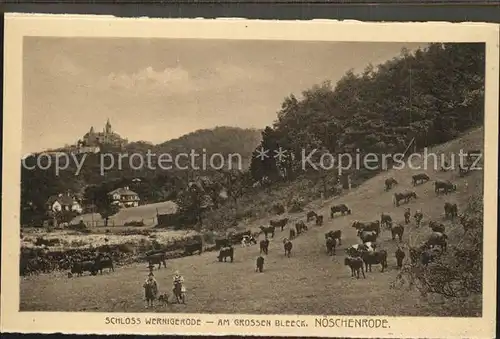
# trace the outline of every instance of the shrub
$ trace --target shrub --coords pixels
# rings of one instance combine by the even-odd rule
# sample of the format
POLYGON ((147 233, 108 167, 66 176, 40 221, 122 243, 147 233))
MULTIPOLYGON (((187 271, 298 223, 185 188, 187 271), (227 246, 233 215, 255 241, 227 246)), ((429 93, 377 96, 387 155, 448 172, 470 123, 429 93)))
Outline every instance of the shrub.
POLYGON ((56 238, 50 239, 46 239, 39 237, 37 237, 34 243, 37 246, 44 246, 42 245, 49 246, 54 246, 60 244, 60 239, 56 238))
POLYGON ((90 231, 87 227, 85 223, 82 221, 80 221, 80 222, 76 224, 72 224, 68 225, 68 229, 74 230, 86 233, 91 233, 90 232, 90 231), (88 232, 87 231, 88 229, 88 232))
POLYGON ((285 212, 285 208, 282 203, 277 203, 273 205, 273 212, 278 215, 280 215, 284 213, 285 212))
POLYGON ((134 246, 132 244, 126 243, 124 244, 119 244, 117 247, 120 252, 125 253, 134 253, 135 251, 134 246))
POLYGON ((465 225, 470 225, 472 220, 475 227, 469 228, 456 246, 449 246, 448 251, 441 255, 426 267, 420 261, 415 263, 405 265, 393 284, 394 287, 399 282, 402 286, 407 280, 409 287, 416 287, 424 296, 428 294, 437 294, 447 298, 462 298, 481 293, 482 289, 483 236, 483 203, 481 198, 473 197, 469 203, 461 218, 460 224, 465 225))
POLYGON ((138 227, 143 226, 145 225, 143 221, 144 220, 136 221, 135 220, 133 221, 126 222, 125 221, 124 226, 136 226, 138 227))
POLYGON ((288 204, 288 212, 292 213, 301 212, 302 212, 306 204, 304 199, 300 197, 295 197, 291 199, 288 204))

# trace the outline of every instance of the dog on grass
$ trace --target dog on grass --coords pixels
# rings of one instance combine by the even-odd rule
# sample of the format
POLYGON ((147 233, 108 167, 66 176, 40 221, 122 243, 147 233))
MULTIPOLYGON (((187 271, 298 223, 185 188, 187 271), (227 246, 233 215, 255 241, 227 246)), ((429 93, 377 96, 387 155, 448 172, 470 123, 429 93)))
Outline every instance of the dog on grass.
POLYGON ((166 293, 162 293, 164 294, 160 294, 158 298, 158 301, 161 306, 164 306, 168 304, 168 294, 166 293))

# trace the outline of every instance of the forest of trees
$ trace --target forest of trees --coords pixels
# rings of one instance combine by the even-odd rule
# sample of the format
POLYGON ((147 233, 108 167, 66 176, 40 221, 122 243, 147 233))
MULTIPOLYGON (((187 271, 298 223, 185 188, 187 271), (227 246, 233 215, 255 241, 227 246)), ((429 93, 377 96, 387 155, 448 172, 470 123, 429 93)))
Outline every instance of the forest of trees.
POLYGON ((301 150, 311 151, 315 149, 323 150, 332 154, 351 153, 357 150, 362 153, 391 153, 402 152, 414 137, 417 147, 429 146, 451 140, 469 128, 483 124, 485 67, 485 44, 466 44, 430 44, 428 48, 411 53, 403 48, 400 56, 375 67, 369 64, 360 75, 349 70, 334 88, 328 82, 304 91, 300 100, 293 94, 285 99, 272 127, 265 128, 261 144, 264 149, 277 150, 280 146, 294 155, 277 161, 272 157, 261 160, 253 157, 251 172, 255 180, 265 177, 275 180, 292 180, 303 171, 299 163, 301 150))
MULTIPOLYGON (((278 182, 290 182, 303 175, 322 177, 316 173, 304 173, 299 163, 301 150, 322 150, 331 154, 348 153, 358 150, 362 153, 389 153, 402 152, 414 137, 418 148, 442 143, 456 137, 463 131, 483 124, 484 112, 485 44, 459 43, 445 44, 437 43, 411 53, 403 48, 401 55, 378 66, 368 65, 360 75, 349 70, 335 86, 327 82, 304 91, 301 98, 292 94, 285 98, 273 124, 262 131, 237 129, 228 127, 199 131, 154 147, 155 152, 179 152, 194 149, 225 153, 237 152, 251 160, 248 171, 233 173, 229 171, 208 171, 204 173, 148 171, 140 172, 127 168, 108 172, 104 177, 99 174, 97 158, 86 160, 84 169, 78 177, 72 171, 63 172, 58 178, 50 171, 34 171, 23 169, 21 186, 23 222, 28 222, 41 212, 48 196, 70 189, 76 191, 89 185, 105 186, 106 190, 115 188, 136 177, 141 177, 144 183, 138 190, 142 200, 153 202, 176 198, 184 215, 196 215, 201 222, 202 200, 199 195, 213 197, 213 208, 218 208, 225 201, 217 201, 221 189, 226 189, 231 198, 224 200, 234 203, 243 195, 253 192, 250 188, 257 181, 272 185, 278 182), (278 161, 272 156, 263 160, 254 157, 261 146, 271 152, 280 148, 287 150, 289 155, 278 161), (213 183, 200 190, 187 187, 187 183, 200 176, 208 176, 213 183)), ((144 151, 152 146, 146 142, 130 143, 127 151, 144 151)))

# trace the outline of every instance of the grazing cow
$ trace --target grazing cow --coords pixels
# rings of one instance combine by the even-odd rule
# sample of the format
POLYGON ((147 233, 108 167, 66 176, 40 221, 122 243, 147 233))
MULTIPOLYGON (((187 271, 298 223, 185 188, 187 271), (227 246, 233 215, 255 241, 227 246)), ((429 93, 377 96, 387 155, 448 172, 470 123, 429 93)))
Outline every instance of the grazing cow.
POLYGON ((71 269, 71 273, 73 274, 77 274, 78 276, 82 276, 83 273, 87 271, 91 273, 92 275, 96 275, 97 274, 97 270, 93 261, 82 261, 80 262, 75 262, 72 267, 71 269))
MULTIPOLYGON (((374 242, 365 242, 367 243, 359 244, 358 245, 358 249, 361 251, 373 251, 377 248, 377 244, 374 242)), ((355 246, 354 244, 353 246, 355 246)))
POLYGON ((389 191, 392 187, 398 184, 398 182, 392 177, 385 180, 385 191, 389 191))
POLYGON ((223 239, 216 239, 215 242, 215 247, 218 251, 221 248, 230 246, 231 244, 229 239, 225 238, 223 239))
POLYGON ((376 243, 372 242, 367 242, 363 244, 356 244, 349 247, 345 250, 346 254, 349 256, 353 257, 360 256, 363 251, 374 251, 376 247, 376 243))
POLYGON ((94 264, 94 269, 100 271, 101 275, 103 272, 103 268, 109 268, 109 271, 113 271, 114 273, 114 267, 112 258, 109 256, 102 256, 100 253, 96 258, 94 264))
POLYGON ((296 236, 296 231, 292 228, 290 228, 289 233, 289 237, 290 239, 294 239, 296 236))
POLYGON ((417 228, 419 227, 421 222, 423 218, 423 216, 422 212, 417 210, 414 216, 416 223, 417 228))
POLYGON ((458 208, 456 203, 452 204, 448 202, 447 201, 444 205, 445 215, 446 218, 450 218, 449 217, 453 220, 458 214, 458 208))
POLYGON ((317 217, 317 214, 313 211, 311 211, 306 214, 307 222, 308 222, 313 219, 317 217))
POLYGON ((446 234, 439 232, 433 232, 425 244, 430 248, 434 246, 439 246, 445 252, 447 249, 447 238, 448 238, 446 234))
POLYGON ((230 259, 232 263, 234 259, 234 248, 231 246, 227 247, 224 247, 220 249, 218 257, 217 257, 220 263, 221 262, 223 261, 226 262, 228 257, 230 259))
POLYGON ((411 215, 411 211, 410 208, 407 208, 405 211, 404 215, 405 223, 405 224, 409 224, 410 222, 411 215))
POLYGON ((201 255, 203 248, 202 242, 197 242, 193 243, 185 245, 184 250, 186 255, 191 255, 195 252, 198 251, 198 254, 201 255))
POLYGON ((329 237, 327 237, 326 240, 326 244, 327 254, 331 255, 335 255, 336 249, 336 239, 329 237))
POLYGON ((365 264, 365 270, 371 272, 371 266, 380 264, 382 268, 382 273, 387 267, 387 252, 384 250, 377 250, 373 251, 363 251, 361 255, 362 260, 365 264))
POLYGON ((316 225, 318 226, 322 226, 323 224, 323 219, 324 221, 323 215, 317 215, 316 218, 316 225))
POLYGON ((359 230, 358 233, 359 238, 361 239, 363 243, 370 242, 375 242, 377 239, 377 233, 374 231, 367 231, 359 230))
POLYGON ((340 205, 335 205, 331 207, 330 211, 330 215, 332 219, 336 213, 340 213, 343 215, 347 214, 351 214, 353 212, 344 204, 338 204, 340 205))
POLYGON ((444 225, 441 223, 436 222, 431 220, 430 222, 429 220, 429 228, 431 228, 433 232, 435 232, 444 233, 445 231, 445 225, 444 225))
POLYGON ((302 233, 303 231, 307 231, 308 229, 305 223, 302 220, 295 224, 295 226, 297 234, 298 235, 302 233))
POLYGON ((162 262, 163 264, 166 269, 166 255, 163 251, 162 253, 158 253, 147 256, 146 259, 150 266, 157 264, 159 265, 158 268, 159 270, 161 267, 162 262))
POLYGON ((392 226, 392 217, 390 215, 382 213, 381 216, 380 224, 386 228, 386 229, 390 229, 392 226))
POLYGON ((251 235, 249 236, 244 236, 241 243, 243 248, 244 247, 249 246, 253 244, 257 244, 257 242, 255 238, 251 235))
POLYGON ((329 232, 325 234, 325 239, 328 239, 329 237, 338 241, 338 244, 341 245, 341 240, 342 234, 341 230, 336 230, 334 231, 329 231, 329 232))
POLYGON ((393 199, 394 205, 398 207, 401 200, 404 200, 405 203, 409 203, 410 199, 412 198, 417 199, 417 197, 416 192, 412 191, 405 191, 407 192, 398 193, 394 193, 394 197, 393 199))
POLYGON ((260 228, 264 234, 267 239, 268 234, 271 234, 272 238, 274 238, 275 231, 275 227, 273 226, 266 227, 262 226, 260 226, 260 228))
MULTIPOLYGON (((284 219, 276 220, 271 220, 270 223, 270 227, 274 227, 273 228, 277 227, 281 228, 281 232, 287 224, 289 220, 289 218, 282 218, 284 219)), ((274 231, 273 229, 273 233, 274 235, 274 231)))
POLYGON ((266 238, 266 239, 260 241, 260 254, 264 253, 265 254, 267 255, 268 253, 269 241, 270 240, 266 238))
POLYGON ((351 226, 359 231, 361 230, 366 231, 375 231, 377 235, 380 233, 380 221, 378 220, 370 222, 362 222, 355 220, 351 226))
POLYGON ((400 270, 402 267, 403 261, 405 257, 406 256, 404 251, 398 246, 397 250, 395 251, 395 255, 397 263, 397 266, 400 270))
POLYGON ((283 241, 284 245, 285 256, 290 257, 291 251, 293 246, 292 242, 288 239, 285 238, 283 241))
POLYGON ((416 186, 417 184, 426 182, 430 180, 430 179, 428 175, 424 173, 420 173, 412 176, 412 180, 413 186, 416 186))
POLYGON ((245 231, 233 234, 230 238, 231 244, 236 244, 241 243, 241 242, 245 236, 246 237, 251 236, 251 232, 252 231, 248 230, 246 231, 245 231))
POLYGON ((396 236, 399 238, 399 241, 402 241, 402 237, 404 233, 404 226, 400 224, 397 224, 397 225, 391 228, 392 240, 395 240, 396 236))
POLYGON ((265 258, 260 255, 259 256, 256 260, 256 272, 262 273, 263 272, 264 262, 265 260, 263 259, 265 258))
POLYGON ((344 263, 345 265, 350 267, 351 271, 351 277, 357 276, 356 277, 358 280, 360 276, 360 270, 364 278, 366 278, 365 275, 363 267, 363 262, 362 258, 358 257, 350 257, 350 256, 345 258, 344 263))
POLYGON ((456 191, 456 185, 455 185, 449 181, 443 181, 437 180, 434 185, 435 187, 435 193, 438 194, 442 191, 446 194, 456 191))

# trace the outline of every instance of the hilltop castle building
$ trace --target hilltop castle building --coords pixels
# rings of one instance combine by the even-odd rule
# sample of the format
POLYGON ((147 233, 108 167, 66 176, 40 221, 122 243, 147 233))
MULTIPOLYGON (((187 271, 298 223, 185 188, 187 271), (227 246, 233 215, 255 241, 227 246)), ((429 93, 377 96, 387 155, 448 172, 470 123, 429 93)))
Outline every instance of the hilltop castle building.
POLYGON ((112 130, 111 124, 108 117, 107 122, 102 132, 95 132, 94 128, 95 127, 91 126, 90 131, 86 133, 83 137, 83 139, 78 142, 78 147, 98 147, 104 145, 110 145, 115 146, 122 147, 127 144, 128 140, 123 138, 118 134, 112 130))

